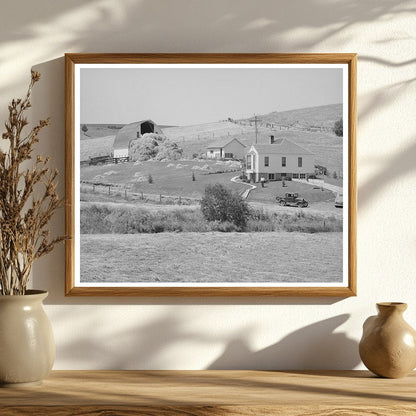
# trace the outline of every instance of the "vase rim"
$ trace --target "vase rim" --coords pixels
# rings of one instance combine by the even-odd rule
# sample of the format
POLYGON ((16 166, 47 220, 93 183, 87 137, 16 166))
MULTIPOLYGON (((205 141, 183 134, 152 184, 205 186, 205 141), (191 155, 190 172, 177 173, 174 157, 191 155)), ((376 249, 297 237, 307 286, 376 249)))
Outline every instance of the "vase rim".
POLYGON ((406 303, 402 302, 381 302, 377 303, 378 310, 382 309, 384 310, 391 309, 389 310, 393 309, 397 310, 402 311, 406 310, 408 306, 406 303))
POLYGON ((30 298, 33 299, 38 298, 41 300, 45 299, 48 295, 48 292, 44 290, 28 289, 24 295, 0 295, 0 300, 3 299, 7 299, 12 300, 10 299, 15 299, 16 301, 30 298))

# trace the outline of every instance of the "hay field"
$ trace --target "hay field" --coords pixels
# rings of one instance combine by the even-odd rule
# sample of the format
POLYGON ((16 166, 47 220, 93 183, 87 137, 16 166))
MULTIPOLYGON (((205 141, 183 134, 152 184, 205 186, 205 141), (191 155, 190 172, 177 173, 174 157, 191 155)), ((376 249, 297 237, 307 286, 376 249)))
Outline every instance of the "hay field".
POLYGON ((159 162, 155 161, 139 162, 130 162, 116 165, 88 166, 81 168, 81 180, 115 184, 125 185, 134 192, 144 192, 150 194, 158 194, 197 198, 202 196, 206 185, 214 183, 221 183, 237 193, 245 190, 247 186, 237 183, 231 182, 231 178, 240 175, 241 169, 238 162, 204 161, 189 160, 191 161, 179 161, 159 162), (152 175, 152 183, 148 182, 149 175, 152 175), (211 173, 220 171, 225 173, 211 173), (194 173, 195 180, 191 180, 194 173))
POLYGON ((249 283, 254 282, 342 282, 342 233, 324 233, 312 234, 277 232, 255 233, 226 233, 210 232, 208 233, 173 233, 122 235, 109 234, 101 235, 81 235, 81 282, 161 282, 206 282, 210 283, 229 282, 249 283))

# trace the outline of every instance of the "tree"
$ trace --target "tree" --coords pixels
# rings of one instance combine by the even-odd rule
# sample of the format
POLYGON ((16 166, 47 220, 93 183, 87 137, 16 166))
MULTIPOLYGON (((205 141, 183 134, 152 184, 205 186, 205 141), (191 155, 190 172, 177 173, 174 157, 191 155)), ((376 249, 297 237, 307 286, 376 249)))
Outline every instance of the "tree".
POLYGON ((333 130, 336 135, 336 136, 341 137, 343 136, 343 120, 341 116, 341 119, 337 120, 334 124, 334 126, 333 130))
POLYGON ((81 130, 82 128, 82 130, 85 134, 88 130, 88 126, 87 128, 86 124, 83 124, 81 130))
POLYGON ((220 184, 215 184, 206 186, 204 195, 201 201, 201 211, 207 221, 231 222, 241 230, 245 228, 250 215, 250 210, 248 205, 239 195, 232 192, 222 185, 220 184))

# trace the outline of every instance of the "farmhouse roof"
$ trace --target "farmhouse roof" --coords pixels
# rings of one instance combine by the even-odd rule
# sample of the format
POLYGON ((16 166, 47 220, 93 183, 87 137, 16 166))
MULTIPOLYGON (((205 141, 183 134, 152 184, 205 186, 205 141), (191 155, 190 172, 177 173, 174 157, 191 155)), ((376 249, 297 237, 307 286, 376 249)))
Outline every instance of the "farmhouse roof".
POLYGON ((259 153, 264 154, 268 153, 269 154, 296 154, 313 155, 313 153, 298 145, 286 139, 278 139, 272 144, 254 144, 252 145, 259 153))
POLYGON ((227 138, 220 139, 206 147, 209 149, 216 148, 223 148, 227 145, 233 141, 237 141, 238 143, 244 147, 247 147, 236 138, 227 138))
POLYGON ((155 122, 149 119, 145 119, 140 121, 139 121, 128 124, 121 128, 115 138, 113 148, 116 149, 124 149, 128 148, 131 140, 137 139, 137 132, 140 131, 140 127, 144 122, 148 122, 152 123, 155 127, 155 132, 157 130, 161 131, 155 122))

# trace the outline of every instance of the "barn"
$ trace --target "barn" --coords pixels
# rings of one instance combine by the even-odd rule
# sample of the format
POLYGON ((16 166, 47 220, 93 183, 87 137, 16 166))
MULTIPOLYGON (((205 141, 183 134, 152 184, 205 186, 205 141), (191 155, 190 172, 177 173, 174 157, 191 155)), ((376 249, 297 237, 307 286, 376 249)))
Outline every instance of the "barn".
POLYGON ((245 145, 241 143, 238 139, 225 138, 214 143, 207 147, 207 158, 212 159, 244 159, 245 151, 245 145))
POLYGON ((134 140, 141 138, 144 134, 148 133, 152 133, 163 134, 162 129, 153 121, 149 119, 128 124, 121 128, 115 138, 113 148, 113 154, 114 162, 117 163, 129 160, 129 151, 130 143, 134 140))
POLYGON ((309 175, 314 173, 314 154, 300 146, 286 139, 276 139, 272 135, 269 144, 253 144, 249 149, 246 156, 246 174, 249 180, 257 182, 263 177, 267 180, 278 180, 284 177, 303 179, 309 175))

